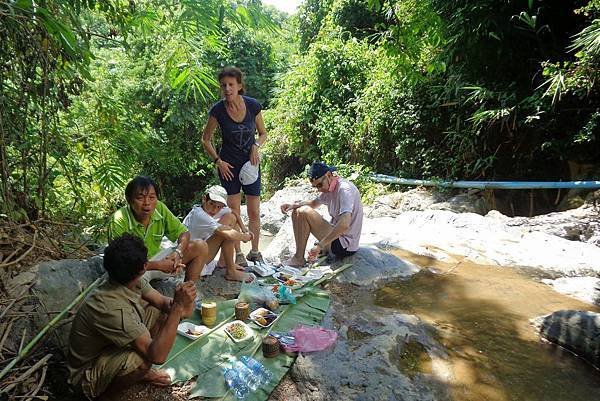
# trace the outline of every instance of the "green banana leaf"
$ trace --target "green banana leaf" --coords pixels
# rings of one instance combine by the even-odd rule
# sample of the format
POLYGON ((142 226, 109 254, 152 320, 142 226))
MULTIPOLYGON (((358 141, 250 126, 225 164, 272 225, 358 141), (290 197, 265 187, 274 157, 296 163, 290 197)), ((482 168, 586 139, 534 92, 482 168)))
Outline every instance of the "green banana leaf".
MULTIPOLYGON (((229 392, 223 377, 222 369, 228 364, 228 359, 232 356, 252 355, 269 369, 275 377, 271 382, 255 391, 247 397, 247 401, 265 401, 295 361, 295 356, 281 354, 275 358, 263 358, 260 348, 263 338, 271 331, 288 331, 300 324, 318 326, 329 307, 329 294, 315 287, 308 287, 302 293, 296 304, 283 306, 279 308, 280 317, 269 329, 261 328, 250 321, 248 325, 253 331, 254 336, 250 339, 237 343, 233 342, 226 334, 223 325, 233 319, 235 299, 217 304, 217 322, 212 331, 194 341, 178 335, 166 362, 160 368, 168 372, 173 382, 187 381, 197 375, 197 382, 189 398, 201 397, 234 400, 233 394, 229 392)), ((202 323, 197 311, 187 320, 197 324, 202 323)), ((252 310, 259 305, 251 305, 252 310)))

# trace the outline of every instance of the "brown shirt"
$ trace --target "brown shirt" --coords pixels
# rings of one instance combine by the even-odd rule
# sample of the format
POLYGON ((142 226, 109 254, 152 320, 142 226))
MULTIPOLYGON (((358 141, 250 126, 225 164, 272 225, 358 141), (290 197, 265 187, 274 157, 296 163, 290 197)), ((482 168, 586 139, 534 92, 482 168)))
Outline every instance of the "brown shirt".
POLYGON ((92 292, 79 309, 73 322, 69 341, 68 362, 72 384, 78 382, 84 372, 103 351, 110 349, 127 347, 134 340, 149 330, 144 324, 145 310, 140 302, 143 294, 151 289, 147 280, 142 277, 133 290, 112 280, 107 280, 92 292))

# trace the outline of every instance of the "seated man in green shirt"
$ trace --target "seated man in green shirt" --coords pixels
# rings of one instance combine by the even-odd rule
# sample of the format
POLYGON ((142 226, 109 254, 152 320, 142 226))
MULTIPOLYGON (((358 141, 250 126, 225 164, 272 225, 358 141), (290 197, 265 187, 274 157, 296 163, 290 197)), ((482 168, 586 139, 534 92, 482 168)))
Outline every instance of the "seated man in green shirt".
POLYGON ((190 316, 193 311, 196 291, 194 282, 188 281, 177 286, 173 298, 165 297, 151 287, 143 276, 147 262, 147 250, 142 240, 128 233, 111 242, 104 252, 104 267, 108 274, 108 279, 91 292, 77 312, 72 324, 67 358, 69 370, 69 382, 77 389, 90 399, 107 400, 119 400, 121 392, 129 386, 142 382, 167 387, 171 382, 170 377, 165 371, 152 369, 152 365, 164 363, 175 341, 177 327, 181 319, 190 316), (144 300, 148 303, 145 308, 142 304, 144 300))
MULTIPOLYGON (((119 209, 112 217, 108 227, 108 236, 110 241, 124 234, 129 233, 142 239, 148 250, 149 261, 145 270, 159 271, 165 273, 176 273, 181 267, 186 267, 185 281, 197 281, 200 277, 201 272, 207 261, 208 249, 206 242, 201 240, 190 240, 190 234, 185 226, 181 222, 158 198, 160 194, 157 185, 151 178, 143 176, 137 176, 126 185, 125 194, 128 205, 119 209), (168 249, 161 251, 160 246, 163 236, 174 242, 178 243, 176 249, 168 249)), ((146 275, 148 279, 157 278, 162 275, 146 275)))

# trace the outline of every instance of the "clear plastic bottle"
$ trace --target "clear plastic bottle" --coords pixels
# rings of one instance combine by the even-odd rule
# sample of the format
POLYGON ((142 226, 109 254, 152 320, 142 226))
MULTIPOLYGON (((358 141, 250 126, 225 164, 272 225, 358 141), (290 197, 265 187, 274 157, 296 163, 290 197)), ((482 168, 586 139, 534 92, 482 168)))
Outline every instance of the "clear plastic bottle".
POLYGON ((251 391, 255 391, 261 384, 260 376, 255 375, 246 365, 238 360, 231 361, 233 368, 251 391))
POLYGON ((249 394, 250 390, 240 375, 238 371, 233 368, 224 368, 223 372, 225 380, 230 389, 238 400, 243 400, 249 394))
POLYGON ((265 384, 269 382, 273 379, 273 373, 269 370, 262 364, 254 358, 247 356, 241 356, 240 359, 248 368, 254 375, 260 378, 261 385, 265 384))

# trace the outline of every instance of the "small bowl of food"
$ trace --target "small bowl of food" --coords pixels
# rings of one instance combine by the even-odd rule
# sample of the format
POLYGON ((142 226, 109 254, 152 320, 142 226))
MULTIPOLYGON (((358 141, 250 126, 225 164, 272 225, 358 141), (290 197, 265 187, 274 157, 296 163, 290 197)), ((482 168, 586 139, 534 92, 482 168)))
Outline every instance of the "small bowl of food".
POLYGON ((272 325, 279 315, 265 308, 259 308, 255 310, 250 314, 250 319, 256 324, 262 328, 266 328, 272 325))
POLYGON ((177 330, 178 334, 190 339, 194 340, 200 337, 208 331, 207 327, 203 325, 197 325, 191 322, 183 322, 178 325, 177 330))
POLYGON ((253 337, 252 329, 248 326, 242 321, 239 320, 235 320, 225 325, 225 332, 235 343, 240 342, 253 337))

